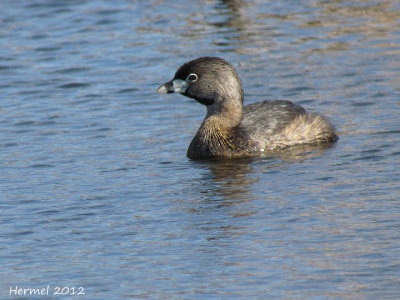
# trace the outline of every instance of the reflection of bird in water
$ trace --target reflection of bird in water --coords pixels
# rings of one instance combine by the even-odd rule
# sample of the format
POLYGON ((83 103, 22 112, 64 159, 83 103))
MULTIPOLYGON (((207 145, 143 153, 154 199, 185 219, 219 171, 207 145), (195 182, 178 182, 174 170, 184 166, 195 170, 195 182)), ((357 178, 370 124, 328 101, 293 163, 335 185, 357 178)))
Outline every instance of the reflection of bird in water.
POLYGON ((202 57, 186 63, 179 68, 172 80, 160 86, 156 92, 163 93, 179 93, 196 100, 207 107, 207 114, 197 133, 190 144, 187 154, 189 158, 195 159, 202 158, 226 158, 263 155, 267 151, 274 151, 297 145, 329 143, 338 140, 333 127, 322 115, 307 113, 304 108, 289 101, 280 100, 259 102, 243 107, 243 92, 240 79, 233 66, 223 59, 215 57, 202 57))

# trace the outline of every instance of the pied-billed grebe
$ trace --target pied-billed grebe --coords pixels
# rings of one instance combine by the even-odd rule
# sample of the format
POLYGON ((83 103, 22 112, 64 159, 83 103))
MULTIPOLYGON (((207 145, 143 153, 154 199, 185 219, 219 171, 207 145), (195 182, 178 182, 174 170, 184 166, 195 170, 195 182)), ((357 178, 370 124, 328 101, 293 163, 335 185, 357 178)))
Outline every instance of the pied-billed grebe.
POLYGON ((178 69, 173 79, 160 86, 156 92, 161 93, 178 93, 196 100, 207 107, 207 113, 205 118, 188 148, 187 155, 190 159, 207 158, 223 158, 262 155, 264 151, 277 150, 291 146, 302 144, 314 144, 333 142, 338 138, 332 125, 321 115, 307 113, 304 108, 289 101, 281 100, 257 102, 243 107, 243 93, 241 81, 233 66, 223 59, 216 57, 201 57, 184 64, 178 69))

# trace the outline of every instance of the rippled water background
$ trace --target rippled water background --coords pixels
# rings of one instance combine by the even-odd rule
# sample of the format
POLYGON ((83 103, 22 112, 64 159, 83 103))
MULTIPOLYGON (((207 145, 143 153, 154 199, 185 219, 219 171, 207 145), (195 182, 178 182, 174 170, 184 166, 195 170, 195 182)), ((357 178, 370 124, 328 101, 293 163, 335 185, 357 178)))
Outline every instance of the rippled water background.
POLYGON ((400 291, 400 7, 399 1, 181 1, 85 1, 0 1, 0 267, 1 298, 9 297, 10 288, 84 287, 86 295, 63 298, 226 299, 344 299, 399 299, 400 291), (230 61, 242 77, 247 103, 268 99, 289 99, 328 116, 339 130, 340 140, 331 149, 250 160, 218 162, 195 162, 186 158, 186 148, 204 116, 204 107, 179 95, 158 95, 154 92, 159 85, 172 77, 177 67, 185 61, 203 55, 221 56, 230 61))

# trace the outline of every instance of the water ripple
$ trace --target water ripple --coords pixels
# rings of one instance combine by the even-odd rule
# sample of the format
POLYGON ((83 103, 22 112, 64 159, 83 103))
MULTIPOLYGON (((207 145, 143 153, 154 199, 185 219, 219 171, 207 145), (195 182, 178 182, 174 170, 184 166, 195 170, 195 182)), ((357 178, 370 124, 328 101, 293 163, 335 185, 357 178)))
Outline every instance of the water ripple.
POLYGON ((91 85, 87 83, 83 83, 75 82, 73 83, 64 84, 58 87, 61 87, 59 88, 68 89, 72 89, 79 88, 88 87, 91 85))

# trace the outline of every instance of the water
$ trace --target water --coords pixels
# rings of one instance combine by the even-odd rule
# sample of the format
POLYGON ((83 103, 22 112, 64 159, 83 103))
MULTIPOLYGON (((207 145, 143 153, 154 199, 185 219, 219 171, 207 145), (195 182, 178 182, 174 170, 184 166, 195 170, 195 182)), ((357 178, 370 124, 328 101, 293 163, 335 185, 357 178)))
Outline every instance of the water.
POLYGON ((400 6, 398 1, 193 1, 97 1, 2 1, 0 5, 0 194, 0 292, 1 298, 24 298, 9 292, 17 288, 49 288, 49 299, 59 286, 67 294, 62 298, 113 299, 119 298, 150 299, 398 299, 400 295, 400 148, 400 75, 400 6), (268 99, 290 99, 310 110, 324 113, 338 127, 340 139, 334 147, 249 160, 196 162, 186 158, 186 149, 204 115, 204 107, 179 95, 158 95, 154 92, 160 84, 170 79, 179 65, 188 60, 203 55, 222 56, 236 67, 243 81, 247 103, 268 99), (70 295, 80 287, 86 295, 70 295))

